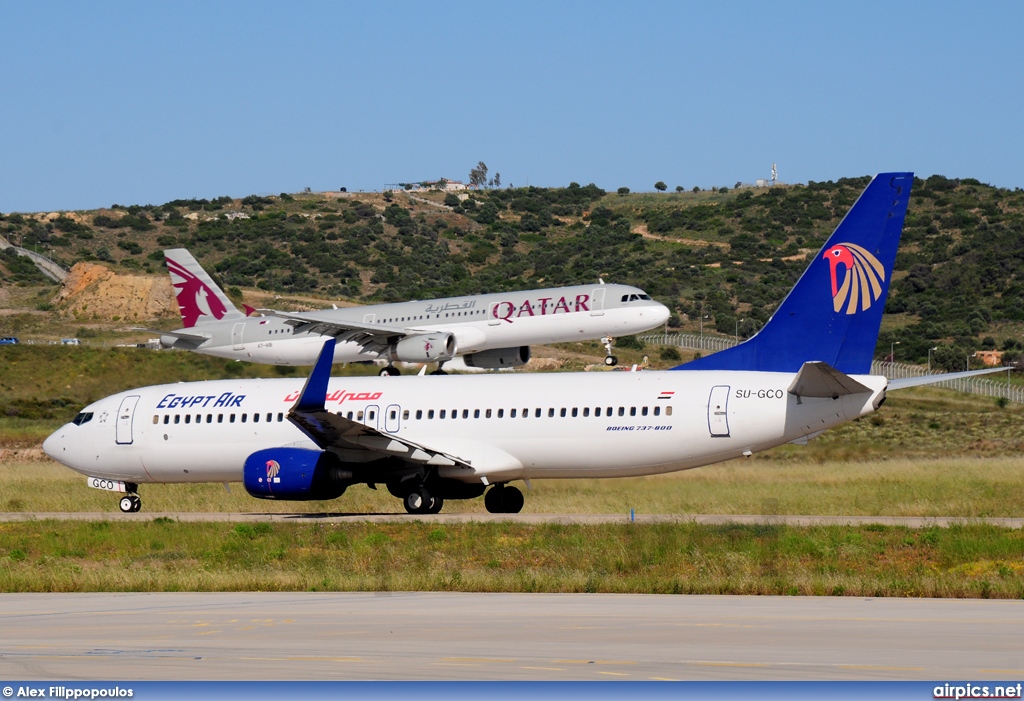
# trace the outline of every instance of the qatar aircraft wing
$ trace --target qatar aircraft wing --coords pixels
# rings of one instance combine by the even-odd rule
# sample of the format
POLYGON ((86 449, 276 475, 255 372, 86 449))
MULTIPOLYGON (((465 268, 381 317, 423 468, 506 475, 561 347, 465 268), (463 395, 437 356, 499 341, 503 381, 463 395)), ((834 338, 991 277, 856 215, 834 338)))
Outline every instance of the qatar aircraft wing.
POLYGON ((167 249, 165 256, 185 327, 171 332, 160 332, 162 345, 226 358, 283 365, 309 365, 316 361, 325 334, 337 338, 334 362, 384 360, 388 364, 381 374, 398 374, 394 362, 443 363, 460 355, 468 368, 509 368, 527 363, 531 345, 573 340, 606 339, 607 365, 618 363, 611 350, 611 338, 645 331, 667 322, 669 309, 635 287, 600 283, 589 285, 532 290, 293 313, 270 310, 256 310, 247 306, 245 315, 237 309, 186 249, 167 249))

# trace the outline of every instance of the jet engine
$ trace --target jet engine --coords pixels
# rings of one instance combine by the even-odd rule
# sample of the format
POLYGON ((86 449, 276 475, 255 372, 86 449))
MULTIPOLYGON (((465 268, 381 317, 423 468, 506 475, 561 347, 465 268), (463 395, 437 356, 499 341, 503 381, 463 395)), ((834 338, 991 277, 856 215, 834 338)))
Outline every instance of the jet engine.
POLYGON ((525 365, 530 360, 530 349, 528 345, 519 347, 493 349, 465 355, 463 359, 466 366, 471 367, 489 369, 497 369, 525 365))
POLYGON ((297 500, 326 500, 340 497, 351 483, 352 473, 332 454, 316 450, 286 447, 278 447, 257 451, 246 459, 243 469, 243 483, 246 490, 253 497, 264 499, 297 500))
POLYGON ((411 336, 403 339, 392 345, 390 351, 391 360, 409 362, 442 362, 450 360, 456 355, 457 345, 455 338, 451 333, 441 332, 411 336))

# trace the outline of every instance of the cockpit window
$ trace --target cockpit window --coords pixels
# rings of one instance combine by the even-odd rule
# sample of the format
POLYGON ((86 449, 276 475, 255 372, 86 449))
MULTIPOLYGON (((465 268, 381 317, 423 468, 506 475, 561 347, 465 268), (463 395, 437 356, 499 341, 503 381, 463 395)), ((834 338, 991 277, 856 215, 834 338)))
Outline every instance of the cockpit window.
POLYGON ((637 295, 640 300, 646 300, 650 301, 651 297, 649 295, 645 294, 641 294, 637 295))
POLYGON ((621 299, 622 303, 628 302, 644 300, 651 301, 651 297, 646 294, 637 294, 633 294, 623 295, 621 299))
POLYGON ((81 412, 71 421, 76 425, 82 425, 90 421, 94 416, 93 412, 81 412))

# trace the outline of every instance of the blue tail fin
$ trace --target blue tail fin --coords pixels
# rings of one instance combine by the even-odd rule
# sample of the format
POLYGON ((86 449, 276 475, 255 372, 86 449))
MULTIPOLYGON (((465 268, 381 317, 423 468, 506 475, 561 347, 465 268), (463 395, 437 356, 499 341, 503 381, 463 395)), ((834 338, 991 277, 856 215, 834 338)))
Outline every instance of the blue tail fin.
POLYGON ((847 374, 869 374, 913 180, 913 173, 880 173, 871 181, 769 321, 756 335, 736 346, 673 368, 677 370, 743 370, 777 372, 796 372, 807 361, 823 361, 847 374))

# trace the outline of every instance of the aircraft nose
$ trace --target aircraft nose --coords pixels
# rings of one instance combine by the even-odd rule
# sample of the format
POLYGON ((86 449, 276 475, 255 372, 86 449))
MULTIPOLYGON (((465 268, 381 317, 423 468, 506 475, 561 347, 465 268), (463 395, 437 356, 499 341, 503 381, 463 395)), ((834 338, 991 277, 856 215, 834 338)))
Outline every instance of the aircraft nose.
POLYGON ((62 427, 46 438, 43 443, 43 450, 46 455, 55 460, 63 462, 61 459, 66 448, 64 438, 65 427, 62 427))
POLYGON ((654 315, 657 320, 658 325, 666 323, 671 313, 669 307, 659 303, 658 304, 654 311, 654 315))

